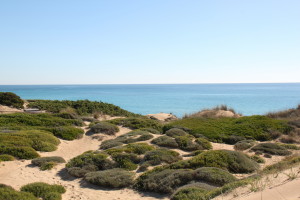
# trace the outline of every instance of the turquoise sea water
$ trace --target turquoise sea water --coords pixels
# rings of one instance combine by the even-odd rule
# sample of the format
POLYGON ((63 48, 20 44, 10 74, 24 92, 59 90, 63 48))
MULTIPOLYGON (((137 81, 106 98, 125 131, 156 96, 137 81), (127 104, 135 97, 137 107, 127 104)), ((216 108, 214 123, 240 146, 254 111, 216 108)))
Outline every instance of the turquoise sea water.
POLYGON ((172 113, 180 117, 187 113, 191 113, 206 108, 217 106, 215 105, 225 104, 233 108, 237 111, 245 115, 262 114, 271 111, 275 111, 295 107, 300 103, 300 83, 287 83, 285 84, 178 84, 136 85, 0 85, 0 91, 8 91, 16 93, 24 99, 78 100, 79 99, 84 99, 100 101, 111 103, 119 106, 125 109, 136 113, 145 114, 163 112, 172 113))

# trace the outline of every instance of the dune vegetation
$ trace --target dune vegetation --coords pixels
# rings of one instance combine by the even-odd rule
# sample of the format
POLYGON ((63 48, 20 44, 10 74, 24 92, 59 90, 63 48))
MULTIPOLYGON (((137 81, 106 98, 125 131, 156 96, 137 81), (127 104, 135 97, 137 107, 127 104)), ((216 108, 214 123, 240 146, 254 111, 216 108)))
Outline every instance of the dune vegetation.
MULTIPOLYGON (((300 125, 298 112, 299 108, 277 113, 271 113, 264 116, 242 116, 233 110, 223 106, 189 115, 181 119, 166 122, 147 118, 124 110, 116 106, 100 102, 83 101, 60 101, 34 100, 29 102, 29 107, 38 108, 48 112, 40 114, 18 113, 0 115, 0 162, 15 162, 20 159, 31 159, 31 167, 38 167, 42 170, 57 170, 56 165, 65 166, 65 170, 68 174, 81 183, 93 184, 100 189, 111 189, 116 190, 126 188, 134 189, 141 193, 146 192, 152 192, 165 195, 174 200, 207 200, 222 194, 227 193, 239 187, 251 184, 267 174, 276 173, 294 166, 300 163, 299 152, 300 148, 297 138, 293 140, 291 136, 299 136, 300 125), (67 159, 62 156, 45 156, 41 152, 55 152, 62 140, 69 140, 82 139, 85 129, 87 133, 84 138, 99 139, 99 145, 93 149, 67 159), (100 119, 99 115, 108 115, 121 117, 110 120, 100 119), (281 160, 272 160, 272 156, 281 160), (81 127, 87 122, 84 129, 81 127)), ((52 185, 38 182, 24 185, 19 192, 8 186, 0 184, 0 199, 33 200, 39 199, 50 200, 60 200, 65 190, 62 186, 52 185)))

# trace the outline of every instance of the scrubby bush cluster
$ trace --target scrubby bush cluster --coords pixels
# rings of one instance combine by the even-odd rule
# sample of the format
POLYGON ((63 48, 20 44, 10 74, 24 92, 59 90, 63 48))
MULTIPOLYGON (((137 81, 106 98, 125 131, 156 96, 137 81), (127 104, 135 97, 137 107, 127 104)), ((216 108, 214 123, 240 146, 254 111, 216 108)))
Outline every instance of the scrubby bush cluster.
POLYGON ((292 152, 288 150, 284 146, 274 143, 260 143, 252 148, 251 150, 259 154, 262 153, 274 155, 278 155, 283 156, 290 155, 292 152))
POLYGON ((107 121, 116 125, 127 127, 133 129, 147 129, 145 130, 150 132, 152 131, 146 130, 149 128, 159 131, 161 131, 162 127, 161 123, 155 120, 151 120, 151 119, 145 117, 141 117, 137 118, 129 117, 131 118, 120 118, 107 121))
POLYGON ((241 139, 253 139, 262 141, 266 140, 270 140, 274 137, 279 135, 274 134, 274 132, 281 134, 288 134, 293 128, 288 125, 286 121, 274 119, 264 116, 246 116, 248 117, 232 118, 219 118, 215 119, 197 118, 187 118, 180 120, 175 121, 170 123, 167 127, 169 128, 176 127, 185 127, 189 129, 191 134, 196 137, 199 135, 203 135, 213 141, 231 143, 228 140, 230 136, 238 136, 243 138, 241 139))
POLYGON ((36 151, 45 151, 47 152, 57 150, 57 145, 61 142, 49 132, 34 130, 25 130, 27 131, 4 132, 0 132, 0 154, 7 154, 20 159, 30 159, 35 158, 39 156, 36 151))
POLYGON ((13 130, 43 130, 48 131, 60 138, 68 140, 78 139, 83 134, 83 130, 74 126, 83 126, 82 120, 76 119, 66 119, 50 114, 40 114, 18 113, 13 114, 6 114, 0 115, 0 131, 13 130))
POLYGON ((185 131, 179 128, 171 128, 165 132, 166 136, 161 136, 152 140, 152 143, 162 147, 178 148, 182 150, 189 151, 202 150, 207 149, 211 149, 212 147, 211 143, 207 140, 204 138, 195 138, 194 136, 190 135, 185 131))
POLYGON ((22 189, 19 189, 23 192, 25 192, 33 194, 35 197, 40 198, 44 200, 60 200, 62 199, 61 195, 66 192, 65 188, 63 186, 59 185, 51 185, 46 183, 40 182, 36 182, 34 183, 28 184, 20 188, 22 189))
POLYGON ((251 140, 243 140, 238 142, 234 145, 234 149, 236 150, 243 151, 248 149, 252 147, 253 145, 254 147, 255 141, 251 140))
POLYGON ((22 109, 23 107, 24 102, 20 97, 13 93, 9 92, 0 92, 0 105, 10 106, 16 108, 22 109))
POLYGON ((56 165, 60 163, 65 163, 66 161, 61 157, 55 156, 51 156, 53 157, 46 157, 36 158, 31 161, 32 164, 36 166, 40 167, 41 170, 49 170, 51 169, 56 165))
POLYGON ((63 186, 59 185, 52 185, 41 182, 37 182, 35 183, 31 183, 21 187, 21 191, 17 191, 12 188, 12 187, 2 184, 0 184, 0 200, 40 200, 38 199, 47 200, 60 200, 62 199, 61 195, 66 192, 65 188, 63 186))
POLYGON ((99 122, 94 125, 92 125, 90 130, 92 131, 90 132, 97 133, 104 133, 108 135, 113 135, 119 131, 119 128, 115 125, 108 122, 99 122))
POLYGON ((33 108, 37 108, 41 110, 45 110, 49 112, 55 113, 59 113, 65 109, 70 108, 74 109, 77 114, 82 115, 90 115, 96 113, 101 113, 113 116, 127 116, 125 117, 134 116, 139 116, 139 115, 132 113, 112 104, 111 104, 100 102, 85 100, 72 101, 66 100, 62 101, 54 100, 31 100, 30 99, 28 107, 33 108))
POLYGON ((135 130, 120 136, 114 139, 103 141, 100 147, 102 149, 107 149, 125 144, 133 143, 141 141, 145 141, 153 138, 153 135, 147 131, 135 130))
POLYGON ((232 182, 236 180, 236 178, 228 172, 218 168, 210 167, 202 167, 204 168, 199 168, 195 170, 185 169, 165 169, 157 171, 147 172, 139 177, 136 182, 135 187, 140 190, 152 192, 167 193, 169 194, 173 192, 179 187, 195 182, 199 182, 214 186, 223 186, 224 184, 232 182))

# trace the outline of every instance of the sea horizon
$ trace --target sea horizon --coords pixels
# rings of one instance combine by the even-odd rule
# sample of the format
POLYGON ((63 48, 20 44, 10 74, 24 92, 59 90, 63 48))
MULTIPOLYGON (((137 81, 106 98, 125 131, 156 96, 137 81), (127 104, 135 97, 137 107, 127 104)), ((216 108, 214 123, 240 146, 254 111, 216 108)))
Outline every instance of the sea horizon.
POLYGON ((117 105, 126 110, 143 115, 163 112, 174 114, 179 117, 201 110, 225 104, 234 109, 239 113, 246 115, 264 114, 295 107, 300 103, 300 83, 228 83, 224 84, 218 83, 208 84, 69 84, 47 85, 0 85, 0 91, 5 92, 13 92, 25 99, 73 100, 83 100, 100 101, 117 105))

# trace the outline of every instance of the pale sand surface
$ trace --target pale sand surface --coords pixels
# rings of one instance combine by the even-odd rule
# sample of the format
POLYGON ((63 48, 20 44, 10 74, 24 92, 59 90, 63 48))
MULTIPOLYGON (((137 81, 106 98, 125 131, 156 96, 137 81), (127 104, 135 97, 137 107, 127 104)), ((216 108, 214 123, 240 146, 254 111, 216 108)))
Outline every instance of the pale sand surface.
POLYGON ((19 112, 23 112, 23 110, 21 109, 12 108, 7 106, 1 105, 0 106, 0 114, 7 114, 19 112))
POLYGON ((167 113, 158 113, 156 114, 148 114, 145 116, 149 117, 152 117, 160 121, 168 121, 177 119, 177 117, 175 115, 167 113))
MULTIPOLYGON (((159 195, 147 193, 148 194, 142 194, 130 189, 110 190, 92 185, 85 182, 80 179, 76 179, 68 175, 66 171, 63 169, 65 164, 60 164, 53 169, 48 171, 40 171, 38 167, 34 167, 30 166, 31 161, 29 160, 23 161, 20 160, 16 161, 11 161, 0 163, 0 183, 9 185, 17 189, 26 184, 39 181, 51 184, 59 184, 64 186, 67 191, 63 196, 63 200, 99 200, 97 199, 106 200, 140 200, 141 198, 146 200, 163 199, 168 199, 159 195)), ((81 154, 86 151, 91 150, 98 150, 101 142, 86 135, 84 137, 78 140, 68 141, 61 140, 61 143, 56 151, 52 152, 40 152, 41 156, 61 156, 67 161, 76 156, 81 154)), ((131 130, 127 128, 119 127, 121 131, 117 133, 117 136, 124 134, 131 130)), ((105 136, 104 140, 113 138, 113 136, 105 136)))

